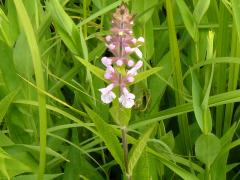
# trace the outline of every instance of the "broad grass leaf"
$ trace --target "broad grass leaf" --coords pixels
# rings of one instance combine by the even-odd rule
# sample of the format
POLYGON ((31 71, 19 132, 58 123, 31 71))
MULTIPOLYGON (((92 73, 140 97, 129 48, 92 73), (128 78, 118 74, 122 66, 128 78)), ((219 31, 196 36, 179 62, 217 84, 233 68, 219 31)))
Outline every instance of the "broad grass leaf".
POLYGON ((124 170, 123 161, 123 151, 121 146, 117 138, 113 133, 112 130, 106 122, 92 110, 86 106, 85 105, 85 109, 90 117, 94 123, 102 139, 105 143, 108 149, 111 153, 115 160, 122 169, 123 170, 124 170))
POLYGON ((185 26, 188 32, 195 42, 199 41, 198 40, 198 31, 195 18, 194 17, 188 7, 184 1, 185 0, 177 0, 176 3, 178 7, 183 20, 185 26))
POLYGON ((2 157, 2 155, 0 152, 0 178, 10 180, 10 176, 7 170, 7 169, 5 162, 5 158, 7 157, 2 157))
POLYGON ((197 122, 199 126, 202 131, 204 130, 203 127, 203 111, 201 107, 202 97, 202 89, 200 84, 197 78, 195 73, 193 71, 192 74, 192 90, 193 106, 195 115, 197 122))
POLYGON ((138 16, 138 20, 141 24, 145 24, 151 17, 154 11, 155 6, 158 4, 158 0, 147 0, 149 1, 141 0, 132 0, 132 13, 136 13, 139 17, 138 16))
POLYGON ((84 56, 82 49, 78 47, 83 44, 80 38, 80 34, 78 29, 77 27, 72 20, 67 14, 62 7, 58 0, 52 0, 47 3, 47 8, 51 14, 53 18, 54 23, 57 31, 61 37, 64 42, 67 46, 74 54, 79 55, 82 57, 84 56))
POLYGON ((154 31, 152 19, 150 19, 145 23, 144 30, 144 37, 145 41, 144 45, 145 53, 144 57, 145 57, 147 61, 150 60, 153 55, 155 50, 154 41, 154 31))
MULTIPOLYGON (((175 163, 171 161, 170 161, 168 156, 165 155, 167 154, 162 154, 152 150, 148 149, 147 151, 159 158, 159 159, 161 162, 175 173, 181 177, 182 179, 187 180, 200 180, 193 174, 192 174, 186 170, 175 163)), ((193 162, 187 162, 191 164, 193 162)), ((175 158, 177 158, 176 156, 175 158)))
POLYGON ((6 86, 6 89, 9 91, 13 91, 17 89, 21 84, 19 77, 17 75, 17 71, 16 73, 13 61, 13 53, 12 48, 10 48, 7 44, 2 41, 0 41, 0 59, 2 59, 0 62, 0 67, 2 74, 2 76, 6 86))
POLYGON ((154 179, 152 180, 159 179, 160 174, 159 171, 160 167, 159 169, 160 164, 158 160, 151 154, 145 151, 144 151, 138 161, 133 171, 132 179, 140 180, 147 180, 154 179))
MULTIPOLYGON (((197 122, 199 126, 202 131, 203 132, 207 133, 211 132, 212 126, 212 121, 210 112, 208 108, 208 95, 206 101, 204 101, 206 107, 203 107, 202 105, 203 99, 203 95, 202 91, 203 91, 195 73, 193 71, 192 73, 192 90, 193 106, 194 112, 197 122)), ((206 93, 208 93, 207 91, 206 93)))
POLYGON ((13 52, 13 59, 14 63, 17 73, 24 77, 28 79, 31 79, 34 72, 32 60, 31 54, 29 49, 28 46, 26 37, 24 33, 20 33, 20 34, 15 45, 13 52))
MULTIPOLYGON (((31 55, 33 64, 36 83, 37 88, 44 91, 45 89, 45 85, 42 67, 42 64, 40 52, 34 30, 29 17, 24 6, 23 2, 20 0, 14 0, 14 3, 17 11, 19 24, 26 37, 29 50, 30 50, 31 55)), ((46 98, 44 94, 37 90, 38 94, 39 109, 40 139, 40 155, 39 172, 39 176, 40 180, 43 175, 44 175, 46 159, 46 155, 45 153, 47 140, 46 139, 47 119, 46 102, 46 98)))
POLYGON ((210 0, 198 0, 198 1, 194 9, 193 15, 196 20, 196 21, 198 25, 201 21, 203 17, 207 11, 209 7, 210 3, 210 0))
POLYGON ((18 160, 13 157, 1 148, 0 148, 0 178, 7 179, 5 178, 10 179, 15 176, 20 174, 25 173, 32 172, 30 168, 18 160), (3 174, 3 177, 1 177, 2 176, 3 174))
POLYGON ((10 93, 2 99, 1 98, 0 105, 0 125, 5 115, 8 110, 10 105, 14 99, 14 98, 19 91, 17 90, 15 91, 10 93))
POLYGON ((104 72, 105 74, 104 70, 103 70, 98 67, 93 65, 86 60, 83 59, 77 56, 74 57, 82 64, 91 72, 95 75, 100 79, 106 82, 108 81, 104 78, 104 72))
POLYGON ((202 134, 197 140, 195 146, 195 150, 196 156, 199 160, 207 165, 211 165, 214 161, 220 151, 221 147, 221 145, 220 141, 215 135, 211 134, 202 134))
POLYGON ((233 19, 236 26, 237 31, 239 40, 240 40, 240 13, 239 8, 240 10, 240 5, 239 0, 231 0, 232 4, 231 8, 232 6, 233 19))
POLYGON ((132 85, 137 83, 143 80, 156 73, 162 69, 161 67, 156 67, 152 68, 143 72, 139 73, 135 76, 135 81, 132 83, 130 84, 132 85))
POLYGON ((10 31, 9 21, 7 17, 1 8, 0 9, 0 29, 1 27, 0 34, 0 40, 6 43, 7 44, 9 45, 7 46, 11 46, 13 42, 12 42, 10 34, 10 33, 9 29, 10 31))
POLYGON ((10 138, 4 134, 5 133, 0 132, 0 147, 9 146, 14 145, 14 144, 10 138))
POLYGON ((133 170, 138 161, 142 154, 147 144, 147 142, 152 133, 153 129, 154 131, 155 126, 153 126, 149 128, 144 134, 140 136, 139 140, 134 144, 129 154, 129 173, 132 174, 133 172, 133 170))

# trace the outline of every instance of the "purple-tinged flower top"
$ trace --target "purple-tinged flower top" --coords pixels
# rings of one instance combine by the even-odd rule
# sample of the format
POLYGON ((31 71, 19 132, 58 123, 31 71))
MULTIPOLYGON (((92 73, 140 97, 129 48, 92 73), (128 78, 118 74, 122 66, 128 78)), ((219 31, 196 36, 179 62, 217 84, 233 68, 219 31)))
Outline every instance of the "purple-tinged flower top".
POLYGON ((135 53, 141 60, 142 56, 142 53, 139 48, 144 42, 144 38, 140 37, 136 39, 133 35, 132 27, 134 23, 133 22, 133 16, 129 12, 127 7, 124 3, 118 7, 115 12, 112 16, 112 22, 111 34, 105 37, 105 42, 108 49, 113 55, 112 57, 103 57, 101 60, 104 65, 106 69, 104 76, 105 79, 109 80, 110 84, 106 88, 98 89, 102 93, 101 98, 102 101, 107 104, 112 102, 116 97, 115 93, 112 90, 117 86, 120 90, 120 94, 118 99, 122 106, 126 108, 132 108, 134 104, 135 95, 128 91, 127 87, 130 83, 134 82, 137 71, 142 67, 143 63, 140 59, 136 64, 132 59, 128 59, 130 54, 135 53))

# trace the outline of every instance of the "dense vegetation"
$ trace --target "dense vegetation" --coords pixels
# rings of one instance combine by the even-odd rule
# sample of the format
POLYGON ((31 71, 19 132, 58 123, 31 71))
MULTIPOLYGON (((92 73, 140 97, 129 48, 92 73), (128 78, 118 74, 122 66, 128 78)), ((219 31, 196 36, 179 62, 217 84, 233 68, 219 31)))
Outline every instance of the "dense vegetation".
MULTIPOLYGON (((163 179, 205 179, 212 180, 239 179, 239 152, 240 88, 239 75, 240 53, 240 0, 124 0, 134 18, 133 31, 134 36, 144 38, 144 44, 139 48, 143 53, 143 66, 129 88, 135 96, 135 105, 129 110, 116 103, 107 105, 102 102, 99 89, 105 86, 104 72, 105 68, 101 62, 102 57, 111 55, 105 44, 104 39, 110 32, 112 15, 122 0, 0 0, 0 179, 28 180, 37 179, 87 179, 91 180, 112 179, 154 180, 163 179)), ((137 57, 133 55, 132 59, 137 62, 137 57)))

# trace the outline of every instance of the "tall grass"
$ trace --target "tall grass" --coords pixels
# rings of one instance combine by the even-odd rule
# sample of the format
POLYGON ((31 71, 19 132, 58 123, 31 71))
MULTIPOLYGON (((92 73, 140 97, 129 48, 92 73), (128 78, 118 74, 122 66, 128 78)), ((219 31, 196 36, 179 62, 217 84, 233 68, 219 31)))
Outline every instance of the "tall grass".
POLYGON ((87 179, 91 180, 112 179, 124 179, 128 178, 145 180, 154 179, 207 179, 212 180, 239 179, 239 150, 240 88, 239 75, 240 53, 240 0, 131 0, 125 1, 134 17, 134 35, 145 37, 145 45, 141 47, 144 57, 144 68, 130 89, 136 96, 136 103, 130 112, 119 112, 110 106, 102 103, 98 89, 104 87, 105 81, 103 77, 104 69, 100 62, 101 57, 109 54, 102 39, 109 33, 111 16, 114 11, 122 2, 121 0, 50 0, 46 1, 34 0, 0 0, 0 169, 0 179, 87 179), (116 119, 129 122, 127 130, 116 124, 116 119), (126 131, 122 139, 122 130, 126 131))

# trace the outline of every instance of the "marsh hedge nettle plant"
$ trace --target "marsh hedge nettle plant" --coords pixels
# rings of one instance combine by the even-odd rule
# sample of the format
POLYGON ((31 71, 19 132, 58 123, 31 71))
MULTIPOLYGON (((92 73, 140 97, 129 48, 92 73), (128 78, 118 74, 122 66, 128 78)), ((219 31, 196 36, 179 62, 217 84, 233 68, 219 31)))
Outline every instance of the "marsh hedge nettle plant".
POLYGON ((139 37, 138 39, 134 38, 132 29, 133 25, 133 16, 129 12, 125 4, 121 4, 117 9, 115 13, 113 14, 111 23, 112 25, 111 34, 105 37, 106 46, 112 54, 112 57, 102 57, 101 61, 106 68, 104 78, 108 80, 110 83, 107 87, 99 89, 101 93, 101 98, 102 102, 108 104, 112 102, 117 96, 115 92, 114 93, 114 88, 118 88, 119 102, 123 107, 128 108, 132 108, 134 104, 135 95, 129 92, 128 88, 129 84, 134 82, 138 70, 142 67, 143 63, 141 60, 142 56, 142 52, 138 48, 144 41, 144 37, 139 37), (130 57, 131 53, 135 53, 140 60, 135 63, 130 57))

